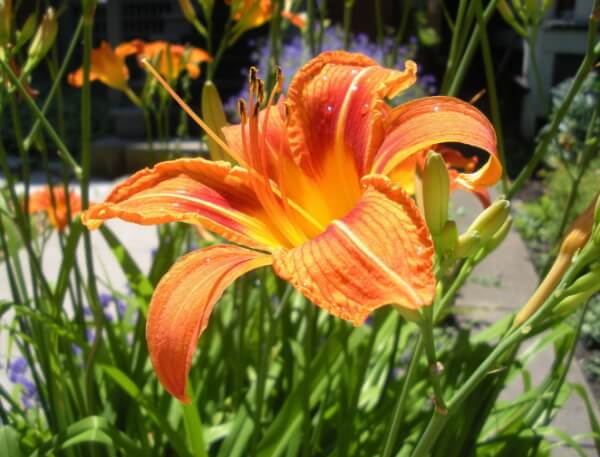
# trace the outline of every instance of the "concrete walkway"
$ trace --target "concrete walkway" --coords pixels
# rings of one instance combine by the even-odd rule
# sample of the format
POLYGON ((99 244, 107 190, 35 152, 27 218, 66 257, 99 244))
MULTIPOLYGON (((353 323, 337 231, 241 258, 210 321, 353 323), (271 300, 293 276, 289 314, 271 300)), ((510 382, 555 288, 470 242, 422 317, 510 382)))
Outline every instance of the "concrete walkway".
MULTIPOLYGON (((537 285, 538 277, 530 261, 526 247, 517 232, 513 229, 504 244, 477 267, 458 297, 455 306, 461 320, 475 321, 481 323, 491 323, 522 306, 527 300, 537 285)), ((118 221, 110 221, 109 225, 144 271, 148 270, 151 259, 151 251, 158 243, 155 228, 129 224, 118 221)), ((99 233, 93 233, 92 237, 98 275, 107 284, 118 290, 126 291, 126 280, 112 253, 99 233)), ((584 404, 577 396, 572 395, 552 425, 572 436, 590 431, 584 404)), ((458 192, 453 195, 453 212, 460 229, 464 230, 481 210, 478 201, 470 195, 458 192)), ((50 240, 42 258, 43 270, 48 273, 51 280, 55 278, 57 271, 56 259, 61 257, 56 239, 50 240)), ((534 383, 540 381, 551 366, 553 358, 552 350, 548 350, 538 355, 529 367, 534 383)), ((91 187, 91 200, 100 202, 114 184, 109 182, 98 182, 91 187)), ((0 299, 10 299, 5 268, 0 267, 0 299)), ((569 382, 587 385, 576 361, 569 374, 569 382)), ((510 398, 522 393, 522 385, 518 381, 506 388, 505 397, 510 398)), ((568 448, 556 448, 551 455, 560 457, 578 455, 568 448)), ((596 455, 593 445, 590 440, 582 444, 589 456, 596 455)), ((0 360, 5 361, 6 341, 4 336, 0 343, 0 360)), ((0 383, 7 385, 6 370, 0 369, 0 383)), ((8 312, 2 320, 13 318, 8 312)), ((81 249, 79 253, 83 261, 83 253, 81 249)))
MULTIPOLYGON (((537 286, 539 278, 531 262, 527 248, 517 231, 513 228, 504 243, 493 253, 475 268, 470 278, 460 292, 456 300, 455 306, 460 320, 485 324, 492 323, 521 308, 527 301, 537 286)), ((584 402, 574 392, 557 415, 552 425, 572 437, 579 434, 591 432, 584 402)), ((462 192, 455 192, 453 199, 453 212, 460 230, 464 230, 482 209, 474 197, 462 192)), ((531 375, 534 386, 538 384, 548 372, 554 359, 552 346, 537 355, 527 367, 531 375)), ((578 362, 575 358, 566 381, 584 386, 593 402, 593 397, 578 362)), ((507 387, 501 398, 515 398, 523 392, 523 386, 520 378, 507 387)), ((569 457, 578 455, 574 450, 563 447, 552 450, 552 456, 569 457)), ((580 444, 589 456, 597 455, 592 440, 586 440, 580 444)))

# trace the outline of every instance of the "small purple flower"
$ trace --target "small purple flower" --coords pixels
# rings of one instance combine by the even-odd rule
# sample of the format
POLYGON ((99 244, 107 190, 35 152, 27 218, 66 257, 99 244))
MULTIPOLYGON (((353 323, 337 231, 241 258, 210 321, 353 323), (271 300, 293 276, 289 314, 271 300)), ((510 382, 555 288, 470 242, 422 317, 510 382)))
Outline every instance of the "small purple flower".
POLYGON ((102 307, 103 308, 107 308, 113 300, 113 297, 109 294, 104 292, 99 294, 99 300, 102 307))
POLYGON ((22 357, 17 357, 17 358, 10 362, 9 364, 9 368, 10 372, 16 375, 20 374, 24 374, 27 370, 28 366, 27 361, 22 357))
POLYGON ((120 316, 122 316, 126 313, 127 307, 127 306, 123 300, 117 298, 115 301, 116 301, 117 311, 120 316))
POLYGON ((94 329, 87 329, 86 332, 86 338, 89 343, 93 342, 95 338, 95 333, 94 329))
POLYGON ((82 350, 78 345, 74 344, 72 344, 71 347, 73 354, 78 357, 81 356, 82 352, 82 350))

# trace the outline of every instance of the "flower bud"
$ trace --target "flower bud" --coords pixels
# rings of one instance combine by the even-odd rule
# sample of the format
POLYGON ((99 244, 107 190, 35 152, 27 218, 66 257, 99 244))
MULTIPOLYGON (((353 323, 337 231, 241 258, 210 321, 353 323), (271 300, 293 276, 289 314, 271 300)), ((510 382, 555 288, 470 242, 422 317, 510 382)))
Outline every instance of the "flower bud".
POLYGON ((26 20, 21 30, 17 32, 17 37, 15 47, 13 51, 15 53, 19 49, 32 37, 36 30, 37 19, 37 15, 33 12, 26 20))
POLYGON ((497 249, 500 244, 504 241, 510 231, 512 224, 512 218, 509 216, 504 223, 485 244, 483 249, 477 254, 475 258, 475 262, 479 262, 485 258, 489 254, 497 249))
POLYGON ((478 232, 481 238, 482 244, 486 244, 503 225, 509 216, 510 210, 510 203, 506 200, 500 200, 495 202, 481 213, 475 220, 468 229, 467 232, 476 231, 478 232))
POLYGON ((480 235, 478 231, 474 230, 469 230, 458 238, 458 242, 456 250, 456 258, 465 258, 473 256, 476 252, 480 249, 482 240, 480 235))
POLYGON ((440 235, 447 220, 448 214, 449 184, 448 170, 442 156, 436 152, 430 151, 426 161, 422 179, 424 215, 431 233, 434 237, 440 235))
POLYGON ((439 238, 439 242, 440 248, 446 251, 455 251, 458 244, 458 232, 456 223, 450 220, 445 223, 442 231, 439 238))
POLYGON ((517 326, 524 322, 539 309, 561 281, 564 275, 570 266, 574 255, 586 244, 590 237, 592 231, 594 207, 596 203, 594 200, 585 211, 576 218, 569 228, 561 243, 557 257, 548 273, 528 302, 518 313, 513 325, 517 326))
POLYGON ((194 8, 190 0, 178 0, 180 8, 186 20, 193 23, 197 18, 196 15, 194 8))
POLYGON ((588 292, 580 292, 575 294, 567 296, 559 302, 556 306, 553 311, 553 316, 567 316, 572 313, 576 311, 580 306, 584 304, 588 301, 592 294, 588 292))
POLYGON ((35 68, 44 57, 54 43, 58 30, 58 26, 56 14, 53 8, 49 7, 42 20, 35 35, 30 44, 28 52, 28 57, 25 65, 23 69, 24 73, 28 73, 35 68))
MULTIPOLYGON (((202 112, 203 118, 206 123, 220 138, 225 139, 221 130, 227 123, 225 116, 221 99, 215 84, 208 79, 203 86, 202 97, 202 112)), ((212 160, 228 160, 229 158, 221 148, 211 139, 207 137, 207 144, 209 149, 209 153, 212 160)))
POLYGON ((583 292, 595 293, 596 289, 600 289, 600 270, 596 269, 589 272, 575 280, 571 286, 566 290, 565 294, 571 295, 583 292))
POLYGON ((0 48, 10 42, 11 36, 11 27, 13 23, 13 17, 12 0, 0 0, 0 48))

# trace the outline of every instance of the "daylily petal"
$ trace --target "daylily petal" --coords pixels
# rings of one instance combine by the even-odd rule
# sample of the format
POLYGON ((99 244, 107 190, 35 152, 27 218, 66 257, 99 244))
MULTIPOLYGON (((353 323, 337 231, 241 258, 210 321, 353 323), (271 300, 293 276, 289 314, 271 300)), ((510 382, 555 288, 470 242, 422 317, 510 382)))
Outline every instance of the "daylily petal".
MULTIPOLYGON (((28 210, 30 214, 43 211, 46 212, 49 222, 60 231, 64 230, 68 223, 68 217, 67 205, 64 188, 61 186, 56 186, 52 188, 46 187, 29 195, 28 210)), ((81 209, 81 201, 79 196, 74 192, 68 192, 70 214, 72 217, 79 213, 81 209)))
POLYGON ((303 67, 292 80, 289 90, 290 117, 288 131, 292 153, 303 169, 312 174, 326 174, 333 171, 361 177, 368 168, 372 154, 382 140, 382 111, 387 110, 383 98, 394 96, 414 83, 416 79, 416 65, 411 61, 407 61, 405 71, 384 68, 366 56, 337 51, 323 53, 303 67))
POLYGON ((460 173, 456 179, 464 186, 470 189, 491 186, 501 178, 502 168, 497 156, 495 131, 489 121, 481 112, 471 105, 458 99, 450 97, 429 97, 406 103, 395 108, 386 121, 386 137, 377 153, 373 167, 373 172, 387 174, 403 161, 420 151, 441 143, 454 142, 470 145, 486 151, 489 155, 487 162, 478 170, 472 173, 460 173))
POLYGON ((272 256, 231 245, 217 245, 193 252, 179 259, 160 281, 153 295, 150 305, 146 329, 149 354, 159 379, 167 391, 183 402, 189 402, 186 393, 186 380, 199 337, 206 327, 214 305, 228 286, 236 279, 248 271, 271 264, 272 256))
POLYGON ((304 173, 314 181, 314 186, 319 188, 329 209, 329 219, 343 216, 351 209, 360 196, 360 178, 369 170, 373 155, 383 138, 383 118, 389 109, 383 99, 394 96, 414 83, 416 79, 416 64, 407 60, 405 71, 386 69, 364 55, 347 53, 342 51, 323 52, 307 64, 297 74, 290 84, 287 101, 289 105, 288 134, 292 155, 304 173))
POLYGON ((433 273, 433 245, 425 222, 412 200, 401 187, 382 176, 371 175, 363 178, 362 183, 366 188, 357 206, 346 216, 331 223, 324 233, 294 249, 275 251, 273 255, 273 268, 278 275, 291 283, 314 303, 336 316, 352 321, 356 325, 361 324, 372 310, 387 304, 394 304, 402 308, 414 310, 431 304, 435 291, 435 279, 433 273))
POLYGON ((92 207, 83 214, 82 221, 90 228, 96 228, 105 220, 112 218, 119 218, 127 221, 145 225, 159 224, 169 222, 181 222, 203 225, 210 230, 234 242, 258 249, 270 250, 276 247, 286 246, 285 240, 280 239, 276 226, 277 222, 269 219, 258 201, 250 184, 248 174, 243 168, 233 167, 227 162, 214 162, 199 158, 193 159, 181 159, 159 163, 154 168, 142 170, 115 187, 104 203, 92 207))

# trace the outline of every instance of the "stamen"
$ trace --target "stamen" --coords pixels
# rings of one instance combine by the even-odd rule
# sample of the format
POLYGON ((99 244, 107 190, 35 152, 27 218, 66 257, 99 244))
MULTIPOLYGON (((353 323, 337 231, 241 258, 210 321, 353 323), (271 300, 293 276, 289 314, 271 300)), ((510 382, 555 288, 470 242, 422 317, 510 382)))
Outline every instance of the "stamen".
POLYGON ((245 124, 247 122, 247 118, 246 103, 243 99, 240 98, 237 103, 238 111, 240 118, 241 124, 245 124))
POLYGON ((275 71, 275 75, 276 83, 275 87, 277 91, 278 92, 282 92, 283 88, 284 78, 282 69, 278 66, 276 66, 275 71))
POLYGON ((258 71, 256 67, 252 66, 249 70, 249 84, 251 88, 254 88, 256 84, 257 77, 258 71))
POLYGON ((264 101, 265 97, 265 88, 264 81, 258 78, 257 83, 256 91, 257 93, 257 101, 259 105, 262 105, 264 101))
POLYGON ((179 105, 205 132, 212 140, 237 162, 243 166, 247 166, 245 160, 238 154, 229 147, 229 145, 218 136, 189 106, 186 102, 182 100, 179 96, 162 77, 150 63, 147 58, 143 57, 141 61, 154 78, 161 84, 179 105))

